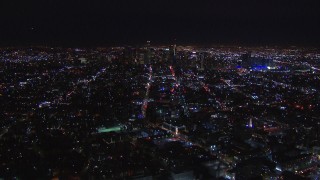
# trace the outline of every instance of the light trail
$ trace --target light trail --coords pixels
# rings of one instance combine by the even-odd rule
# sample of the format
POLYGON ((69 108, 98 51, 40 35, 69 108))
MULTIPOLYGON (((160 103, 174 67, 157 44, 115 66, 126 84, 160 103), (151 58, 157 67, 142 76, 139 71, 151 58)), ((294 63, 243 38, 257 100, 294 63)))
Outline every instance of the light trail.
POLYGON ((149 80, 148 78, 149 82, 146 85, 146 92, 145 97, 143 101, 143 103, 141 109, 143 118, 147 117, 146 116, 146 112, 148 107, 148 104, 150 89, 152 81, 152 68, 150 64, 149 71, 149 80))

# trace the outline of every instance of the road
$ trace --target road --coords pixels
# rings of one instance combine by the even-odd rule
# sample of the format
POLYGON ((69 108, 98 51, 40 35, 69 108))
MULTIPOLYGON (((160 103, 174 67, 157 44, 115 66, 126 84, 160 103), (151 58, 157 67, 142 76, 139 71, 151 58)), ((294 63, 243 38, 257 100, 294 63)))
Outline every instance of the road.
POLYGON ((149 76, 148 83, 146 85, 146 92, 143 102, 141 109, 143 118, 147 117, 146 116, 146 113, 148 106, 149 97, 150 89, 152 81, 152 67, 150 64, 149 71, 149 76))

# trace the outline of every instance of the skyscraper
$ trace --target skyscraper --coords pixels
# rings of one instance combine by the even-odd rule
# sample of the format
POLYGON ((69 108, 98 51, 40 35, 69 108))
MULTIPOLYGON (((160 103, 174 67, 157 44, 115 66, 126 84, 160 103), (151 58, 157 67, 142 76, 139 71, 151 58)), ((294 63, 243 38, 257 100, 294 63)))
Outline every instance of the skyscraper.
POLYGON ((152 42, 148 41, 147 42, 145 49, 144 62, 144 64, 151 64, 151 54, 150 43, 152 42))
POLYGON ((172 63, 169 63, 173 66, 176 66, 177 65, 176 58, 176 44, 172 45, 171 45, 169 49, 170 57, 169 61, 172 63))

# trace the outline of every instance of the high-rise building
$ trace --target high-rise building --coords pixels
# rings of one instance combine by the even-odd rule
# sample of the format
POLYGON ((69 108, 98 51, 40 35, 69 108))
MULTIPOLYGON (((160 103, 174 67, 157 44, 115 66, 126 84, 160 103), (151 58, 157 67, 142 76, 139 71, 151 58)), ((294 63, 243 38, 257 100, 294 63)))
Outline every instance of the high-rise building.
POLYGON ((170 56, 169 61, 172 63, 169 63, 173 66, 176 66, 177 65, 176 54, 176 44, 172 45, 171 45, 169 49, 169 52, 170 56))
POLYGON ((249 62, 251 58, 251 52, 247 52, 246 54, 242 54, 241 57, 242 62, 243 64, 249 62))
POLYGON ((134 51, 132 47, 128 46, 127 45, 124 49, 123 54, 123 58, 125 62, 132 62, 133 60, 134 55, 134 51))
POLYGON ((203 71, 204 69, 204 60, 205 58, 203 53, 200 53, 198 57, 198 61, 200 61, 200 65, 198 70, 199 70, 203 71))
POLYGON ((148 41, 147 42, 145 49, 144 62, 144 64, 151 64, 151 50, 150 45, 151 47, 150 43, 152 42, 148 41))

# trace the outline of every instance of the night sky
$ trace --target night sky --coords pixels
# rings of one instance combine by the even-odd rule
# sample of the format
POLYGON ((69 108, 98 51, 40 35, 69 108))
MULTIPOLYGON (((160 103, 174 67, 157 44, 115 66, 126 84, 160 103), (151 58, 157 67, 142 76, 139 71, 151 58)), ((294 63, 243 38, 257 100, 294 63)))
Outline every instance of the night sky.
POLYGON ((84 46, 138 44, 150 39, 154 44, 171 43, 176 39, 176 43, 193 44, 234 44, 257 45, 297 45, 320 46, 320 4, 319 0, 242 0, 201 0, 193 1, 171 0, 111 0, 91 1, 76 0, 72 1, 62 0, 44 0, 40 1, 24 0, 0 0, 0 42, 1 46, 12 45, 53 45, 84 46))

